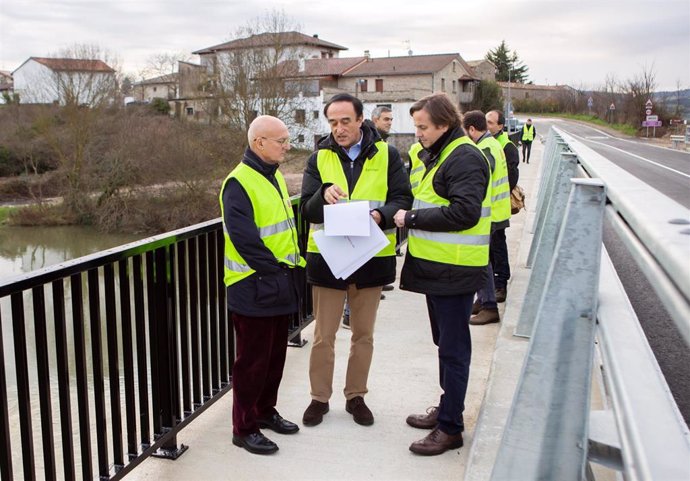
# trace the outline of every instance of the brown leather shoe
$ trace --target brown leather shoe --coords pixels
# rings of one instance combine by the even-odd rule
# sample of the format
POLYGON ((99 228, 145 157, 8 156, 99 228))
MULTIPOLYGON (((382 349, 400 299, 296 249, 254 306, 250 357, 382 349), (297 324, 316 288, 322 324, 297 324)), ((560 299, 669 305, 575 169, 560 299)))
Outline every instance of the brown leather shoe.
POLYGON ((496 302, 498 303, 502 303, 506 301, 507 293, 507 289, 505 288, 496 288, 495 291, 496 302))
POLYGON ((472 315, 478 314, 481 310, 482 308, 482 304, 478 299, 476 300, 475 300, 472 306, 472 315))
POLYGON ((323 415, 329 412, 329 403, 327 402, 323 403, 316 400, 312 400, 310 404, 305 411, 303 415, 302 421, 305 426, 315 426, 321 423, 323 419, 323 415))
POLYGON ((420 455, 431 456, 441 454, 448 450, 461 448, 463 445, 463 440, 462 433, 451 435, 445 433, 437 427, 424 438, 411 444, 409 450, 420 455))
POLYGON ((407 424, 415 428, 422 429, 433 429, 438 423, 437 419, 439 410, 438 406, 432 406, 427 409, 425 414, 412 414, 408 416, 406 420, 407 424))
POLYGON ((346 411, 353 415, 354 421, 358 424, 367 426, 374 424, 374 418, 372 413, 366 405, 362 396, 358 396, 351 399, 346 402, 346 411))
POLYGON ((500 318, 499 314, 498 309, 483 309, 476 315, 471 316, 469 323, 471 325, 483 325, 491 323, 495 323, 500 322, 500 318))

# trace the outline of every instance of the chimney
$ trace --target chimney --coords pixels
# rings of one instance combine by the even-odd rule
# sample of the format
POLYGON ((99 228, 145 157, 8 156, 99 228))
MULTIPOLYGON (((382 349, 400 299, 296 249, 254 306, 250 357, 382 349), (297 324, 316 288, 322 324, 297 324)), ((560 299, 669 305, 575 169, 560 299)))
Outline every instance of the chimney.
POLYGON ((364 50, 364 56, 368 61, 370 58, 370 50, 364 50))
POLYGON ((318 39, 319 38, 318 34, 313 34, 313 38, 317 38, 318 39))

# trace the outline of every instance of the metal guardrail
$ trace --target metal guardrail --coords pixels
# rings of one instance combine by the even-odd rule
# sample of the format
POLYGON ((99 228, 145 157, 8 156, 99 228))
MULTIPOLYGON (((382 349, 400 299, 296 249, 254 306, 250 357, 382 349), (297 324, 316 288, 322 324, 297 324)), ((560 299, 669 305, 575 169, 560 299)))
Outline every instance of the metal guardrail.
POLYGON ((606 218, 623 240, 665 304, 686 341, 690 346, 690 277, 687 264, 690 235, 690 211, 657 192, 562 131, 554 128, 546 144, 532 246, 527 262, 533 268, 515 335, 531 337, 522 371, 494 467, 491 480, 570 480, 593 479, 593 471, 587 462, 595 462, 623 472, 626 480, 690 480, 690 434, 674 401, 602 243, 602 223, 606 218), (603 372, 607 409, 602 412, 590 412, 590 392, 594 368, 595 334, 603 372))
MULTIPOLYGON (((34 480, 42 467, 44 479, 56 479, 60 470, 65 479, 92 478, 119 480, 150 455, 177 458, 187 447, 177 444, 176 434, 230 389, 235 342, 227 310, 223 277, 223 237, 221 220, 217 219, 46 268, 0 282, 0 301, 10 314, 0 318, 0 476, 3 481, 15 479, 34 480), (39 399, 40 433, 33 425, 36 395, 39 399), (10 407, 16 406, 19 427, 10 422, 10 407), (12 326, 10 338, 3 339, 3 324, 12 326), (35 439, 43 447, 40 454, 34 452, 35 439)), ((301 346, 300 332, 311 320, 311 299, 309 291, 291 324, 289 340, 301 346)), ((306 247, 307 225, 299 220, 300 242, 306 247)), ((293 199, 293 208, 297 213, 297 199, 293 199)))

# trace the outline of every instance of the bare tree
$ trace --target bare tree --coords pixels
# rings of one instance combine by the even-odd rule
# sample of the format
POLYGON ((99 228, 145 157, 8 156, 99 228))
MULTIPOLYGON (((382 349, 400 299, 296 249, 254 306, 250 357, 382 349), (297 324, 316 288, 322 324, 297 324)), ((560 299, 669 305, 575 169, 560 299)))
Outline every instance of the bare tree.
POLYGON ((282 68, 288 61, 300 61, 300 48, 290 41, 295 32, 299 31, 299 25, 282 11, 274 10, 256 18, 236 31, 235 38, 246 40, 243 47, 217 53, 210 68, 207 90, 214 94, 207 99, 207 112, 212 117, 220 115, 234 128, 245 130, 257 114, 269 114, 280 118, 289 126, 296 122, 293 112, 299 105, 299 82, 285 82, 282 68))
POLYGON ((177 72, 178 64, 179 61, 189 62, 191 59, 191 55, 185 52, 179 51, 181 52, 162 52, 151 55, 147 57, 145 66, 139 73, 140 79, 144 79, 161 76, 177 72))
POLYGON ((625 104, 625 108, 624 113, 626 122, 632 125, 639 126, 645 117, 645 105, 648 100, 651 100, 653 92, 656 88, 656 75, 653 62, 650 66, 646 64, 641 67, 641 71, 632 78, 627 80, 623 86, 623 96, 625 104))

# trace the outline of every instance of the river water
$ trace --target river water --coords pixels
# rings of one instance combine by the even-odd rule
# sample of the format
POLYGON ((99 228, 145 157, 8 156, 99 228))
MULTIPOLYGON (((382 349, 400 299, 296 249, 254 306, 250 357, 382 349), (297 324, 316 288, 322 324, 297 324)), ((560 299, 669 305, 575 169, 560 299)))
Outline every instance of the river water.
MULTIPOLYGON (((144 237, 130 234, 105 234, 87 227, 12 227, 2 226, 0 230, 0 283, 29 272, 137 240, 144 237)), ((8 400, 8 407, 10 416, 14 478, 23 479, 19 425, 14 351, 9 298, 2 298, 0 302, 0 316, 2 320, 2 331, 8 400)), ((34 441, 34 457, 39 479, 43 468, 42 451, 40 437, 40 408, 38 404, 38 381, 35 367, 36 359, 34 330, 31 320, 31 293, 27 292, 24 304, 27 317, 26 331, 30 384, 31 409, 33 421, 34 441)), ((58 392, 55 378, 56 360, 54 349, 54 328, 52 324, 52 299, 50 289, 46 289, 46 302, 50 368, 51 376, 50 383, 53 408, 54 442, 60 450, 58 392)), ((73 412, 75 452, 77 467, 81 464, 79 460, 77 432, 77 413, 73 412)), ((69 359, 70 376, 74 376, 74 356, 69 359)), ((59 453, 56 460, 59 479, 61 476, 61 461, 59 453)), ((71 353, 73 340, 71 331, 67 334, 71 353)), ((68 284, 65 284, 66 304, 69 309, 68 284)), ((72 410, 76 408, 76 399, 72 392, 72 410)), ((104 374, 107 380, 107 362, 104 374)), ((75 390, 72 383, 71 391, 75 390)))

